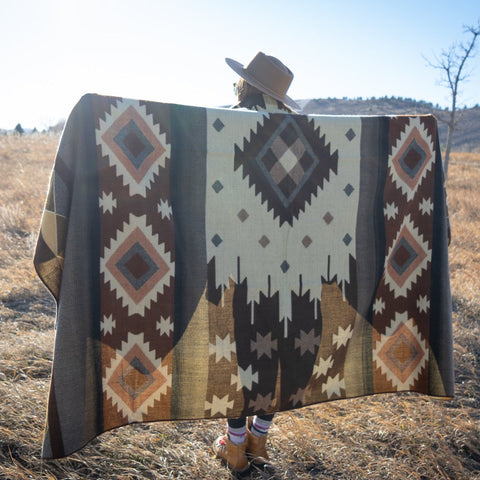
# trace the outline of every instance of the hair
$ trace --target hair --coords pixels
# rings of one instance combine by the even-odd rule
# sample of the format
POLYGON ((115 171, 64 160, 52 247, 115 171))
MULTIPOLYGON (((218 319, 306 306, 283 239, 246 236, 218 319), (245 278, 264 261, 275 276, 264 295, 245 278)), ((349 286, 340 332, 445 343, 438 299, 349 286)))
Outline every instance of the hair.
POLYGON ((262 93, 260 90, 250 84, 245 80, 242 78, 240 78, 237 83, 237 87, 238 91, 237 94, 238 100, 241 102, 245 100, 250 95, 262 93))
MULTIPOLYGON (((236 84, 237 88, 237 97, 239 104, 246 102, 249 97, 260 94, 264 94, 265 93, 248 83, 245 79, 241 78, 236 84)), ((291 113, 297 113, 293 109, 284 103, 278 100, 276 100, 279 109, 287 111, 291 113)), ((246 108, 250 108, 246 104, 246 108)))

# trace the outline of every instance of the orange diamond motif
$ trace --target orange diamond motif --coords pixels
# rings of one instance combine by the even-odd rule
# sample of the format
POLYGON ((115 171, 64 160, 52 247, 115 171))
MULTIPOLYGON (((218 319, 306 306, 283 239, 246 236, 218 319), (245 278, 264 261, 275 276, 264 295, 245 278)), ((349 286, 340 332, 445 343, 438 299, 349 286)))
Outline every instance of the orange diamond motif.
POLYGON ((107 398, 122 416, 126 417, 129 422, 142 422, 156 402, 168 401, 168 390, 171 386, 172 378, 168 365, 164 365, 162 357, 157 357, 155 349, 150 349, 150 343, 144 341, 144 335, 129 333, 127 339, 115 353, 106 367, 102 383, 103 390, 107 398))
POLYGON ((124 358, 123 357, 119 364, 112 374, 108 382, 108 386, 119 396, 132 412, 136 412, 141 405, 157 390, 161 388, 167 380, 163 374, 154 366, 138 345, 134 345, 124 358))
POLYGON ((377 342, 373 352, 374 356, 374 361, 377 366, 398 391, 409 390, 415 383, 426 366, 428 357, 428 349, 427 344, 422 338, 417 326, 412 318, 408 318, 407 312, 395 313, 395 318, 385 332, 377 342))
POLYGON ((422 360, 424 353, 421 345, 406 325, 402 323, 395 332, 387 341, 382 349, 378 352, 378 356, 382 359, 385 365, 403 382, 405 382, 422 360))

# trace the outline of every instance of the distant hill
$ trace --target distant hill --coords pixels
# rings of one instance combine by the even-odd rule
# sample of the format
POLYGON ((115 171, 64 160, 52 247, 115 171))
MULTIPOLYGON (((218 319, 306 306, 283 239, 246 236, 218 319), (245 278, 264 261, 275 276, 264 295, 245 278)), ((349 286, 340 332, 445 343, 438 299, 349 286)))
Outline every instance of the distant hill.
MULTIPOLYGON (((404 98, 385 97, 381 98, 361 99, 338 99, 334 98, 301 100, 297 101, 303 108, 302 113, 309 114, 352 115, 384 115, 419 114, 434 114, 439 120, 447 117, 448 111, 430 103, 404 98)), ((460 120, 453 138, 453 150, 465 152, 480 152, 480 105, 457 111, 460 120)), ((447 127, 445 123, 438 121, 440 141, 444 148, 447 136, 447 127)))

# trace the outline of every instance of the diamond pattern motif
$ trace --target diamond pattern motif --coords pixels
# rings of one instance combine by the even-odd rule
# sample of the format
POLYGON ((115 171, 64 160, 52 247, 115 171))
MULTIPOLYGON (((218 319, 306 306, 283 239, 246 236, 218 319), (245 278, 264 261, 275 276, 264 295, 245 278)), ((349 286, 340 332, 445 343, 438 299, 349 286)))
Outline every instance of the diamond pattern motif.
POLYGON ((404 236, 401 237, 394 250, 391 256, 390 261, 390 265, 400 277, 407 271, 409 267, 417 261, 418 261, 419 255, 415 249, 415 246, 408 242, 407 238, 404 236))
POLYGON ((307 235, 302 239, 302 243, 306 249, 307 248, 311 245, 311 244, 313 241, 309 235, 307 235))
POLYGON ((310 199, 330 176, 330 172, 337 173, 338 151, 331 153, 329 144, 325 144, 325 135, 319 136, 319 130, 314 128, 313 122, 303 117, 291 115, 268 116, 255 134, 252 130, 250 141, 244 141, 242 150, 236 144, 234 164, 235 169, 242 168, 244 177, 249 177, 250 184, 254 184, 256 193, 261 192, 262 202, 267 200, 269 209, 273 208, 275 218, 279 215, 281 223, 286 221, 291 224, 310 199))
POLYGON ((114 138, 115 143, 117 144, 125 155, 135 167, 138 171, 144 161, 154 150, 153 146, 142 132, 134 120, 130 120, 119 132, 114 138))
POLYGON ((217 118, 213 124, 213 126, 217 132, 220 132, 225 126, 223 122, 218 118, 217 118))
POLYGON ((350 196, 353 192, 355 190, 353 186, 350 183, 345 186, 344 191, 347 196, 350 196))
POLYGON ((165 287, 170 285, 173 276, 174 268, 170 258, 170 254, 166 252, 163 244, 159 244, 157 236, 152 234, 151 227, 147 225, 145 216, 137 217, 130 215, 129 223, 124 225, 123 231, 118 231, 115 239, 111 240, 111 247, 105 250, 104 256, 100 261, 100 271, 104 274, 105 282, 110 284, 110 289, 116 292, 116 296, 122 300, 122 304, 128 306, 129 316, 136 313, 142 315, 159 294, 163 293, 165 287))
POLYGON ((222 182, 221 184, 220 180, 216 180, 213 184, 212 187, 215 192, 218 193, 224 188, 222 182))
POLYGON ((356 135, 352 128, 350 128, 346 133, 345 135, 349 141, 352 141, 356 136, 356 135))
POLYGON ((127 342, 122 342, 122 347, 116 353, 105 373, 103 380, 103 388, 107 396, 122 414, 127 417, 129 422, 144 420, 143 415, 147 414, 148 408, 152 406, 155 400, 159 400, 161 396, 167 393, 167 388, 171 386, 171 377, 166 366, 162 366, 162 360, 155 357, 155 352, 150 350, 148 343, 143 343, 142 334, 134 335, 130 333, 127 342))
POLYGON ((330 212, 327 212, 323 217, 323 219, 327 225, 328 225, 332 222, 334 218, 330 212))
POLYGON ((136 290, 140 289, 161 267, 166 268, 165 262, 162 259, 159 266, 149 255, 143 246, 138 242, 136 242, 115 265, 118 269, 136 290))
POLYGON ((377 365, 398 390, 408 390, 413 384, 426 364, 427 354, 427 349, 425 341, 422 338, 413 320, 407 318, 407 312, 400 314, 397 313, 395 318, 382 336, 374 351, 374 359, 377 365))
POLYGON ((430 261, 431 253, 427 242, 424 242, 420 235, 408 216, 406 216, 394 242, 387 255, 387 261, 385 273, 385 281, 394 292, 395 297, 406 296, 408 291, 416 280, 427 266, 430 261))
POLYGON ((348 233, 344 236, 343 241, 346 246, 347 246, 351 243, 352 239, 352 238, 348 233))
POLYGON ((100 119, 100 129, 96 131, 97 143, 101 146, 103 155, 108 156, 109 164, 115 167, 117 176, 121 176, 124 183, 129 186, 130 194, 146 195, 146 190, 150 185, 159 169, 165 167, 166 160, 170 155, 170 146, 167 142, 165 134, 161 133, 159 125, 154 123, 151 115, 146 114, 145 107, 133 101, 118 101, 118 107, 111 106, 112 110, 110 115, 106 114, 105 120, 100 119))
POLYGON ((264 248, 270 243, 270 241, 267 236, 263 235, 259 240, 260 245, 264 248))
POLYGON ((412 118, 392 151, 389 170, 393 180, 406 196, 408 200, 412 200, 418 188, 426 174, 432 167, 433 163, 433 142, 418 118, 412 118))
MULTIPOLYGON (((137 356, 135 355, 129 363, 127 361, 124 369, 116 369, 120 370, 114 381, 113 385, 118 385, 122 390, 126 392, 130 400, 134 401, 154 383, 154 378, 151 372, 149 362, 143 361, 137 356)), ((160 385, 165 381, 164 377, 159 381, 160 385)), ((129 356, 132 356, 131 351, 129 356)))
POLYGON ((244 209, 242 209, 238 212, 237 216, 242 223, 246 221, 249 216, 248 212, 244 209))
POLYGON ((289 270, 290 266, 288 262, 287 261, 283 261, 281 265, 280 266, 281 269, 283 273, 285 273, 289 270))
POLYGON ((211 240, 213 244, 217 247, 223 242, 222 238, 217 234, 215 234, 212 238, 211 240))
POLYGON ((295 123, 291 122, 287 119, 279 127, 272 138, 273 140, 266 145, 260 152, 256 159, 267 179, 285 207, 289 206, 295 197, 301 187, 306 181, 315 167, 320 161, 309 145, 305 143, 303 139, 294 135, 299 133, 295 123), (296 138, 294 142, 289 146, 289 137, 296 138))

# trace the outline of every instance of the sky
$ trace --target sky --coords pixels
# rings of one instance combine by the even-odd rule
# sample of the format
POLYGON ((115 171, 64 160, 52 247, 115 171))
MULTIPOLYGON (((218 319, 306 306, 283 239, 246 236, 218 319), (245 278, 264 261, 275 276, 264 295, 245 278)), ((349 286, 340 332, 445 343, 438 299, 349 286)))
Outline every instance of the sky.
MULTIPOLYGON (((363 98, 391 96, 422 100, 445 107, 450 104, 449 90, 440 84, 440 71, 428 66, 427 58, 432 60, 455 42, 468 40, 463 27, 480 22, 480 2, 476 0, 376 0, 116 0, 0 0, 0 129, 13 129, 18 122, 25 128, 44 129, 66 118, 83 93, 92 93, 199 106, 224 106, 234 103, 233 83, 239 78, 225 63, 225 56, 247 65, 258 51, 277 57, 294 72, 295 77, 288 93, 295 100, 315 98, 363 98)), ((478 54, 468 65, 469 79, 462 83, 460 105, 473 106, 480 103, 480 44, 478 54)))

